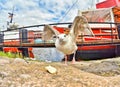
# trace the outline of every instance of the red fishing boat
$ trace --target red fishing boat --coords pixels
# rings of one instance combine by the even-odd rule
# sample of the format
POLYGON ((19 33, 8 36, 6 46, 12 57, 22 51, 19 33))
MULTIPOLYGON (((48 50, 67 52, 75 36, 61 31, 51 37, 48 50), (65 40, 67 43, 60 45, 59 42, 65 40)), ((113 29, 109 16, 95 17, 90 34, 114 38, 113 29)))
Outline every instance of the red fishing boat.
MULTIPOLYGON (((76 60, 81 60, 81 59, 85 60, 94 59, 111 58, 115 57, 120 56, 120 26, 119 21, 120 23, 120 7, 114 6, 116 7, 104 8, 94 10, 82 11, 81 12, 77 14, 81 14, 87 18, 89 22, 89 24, 95 36, 93 37, 85 35, 81 36, 80 34, 77 39, 78 49, 76 55, 76 60), (81 39, 82 38, 84 39, 81 39)), ((62 29, 60 29, 58 28, 60 27, 55 27, 59 32, 63 33, 62 29)), ((69 58, 69 60, 73 60, 71 59, 73 55, 70 55, 69 58)), ((64 28, 63 28, 64 31, 66 29, 64 28)), ((100 3, 99 3, 100 5, 102 4, 100 3)), ((98 3, 97 6, 99 6, 98 3)))
MULTIPOLYGON (((81 39, 81 36, 81 35, 78 36, 77 41, 78 49, 76 55, 76 60, 82 60, 80 59, 84 60, 95 59, 110 58, 120 56, 120 52, 119 54, 120 48, 120 43, 118 29, 119 27, 110 28, 106 27, 100 27, 96 28, 92 28, 92 30, 95 36, 93 37, 88 36, 86 35, 87 36, 82 36, 82 38, 84 38, 85 39, 81 39)), ((54 29, 55 28, 60 32, 62 33, 67 31, 68 32, 69 30, 65 28, 60 27, 56 27, 55 25, 54 29)), ((71 54, 68 59, 71 60, 73 59, 70 59, 74 57, 72 57, 73 55, 71 54)))

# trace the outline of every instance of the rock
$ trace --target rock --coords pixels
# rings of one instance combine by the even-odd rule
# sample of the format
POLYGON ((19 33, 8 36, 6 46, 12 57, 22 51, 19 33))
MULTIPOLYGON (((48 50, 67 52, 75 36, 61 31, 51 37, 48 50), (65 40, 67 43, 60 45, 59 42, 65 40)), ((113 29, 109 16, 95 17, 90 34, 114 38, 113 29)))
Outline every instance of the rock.
POLYGON ((15 58, 14 61, 14 63, 20 63, 27 64, 27 62, 23 59, 19 58, 15 58))
POLYGON ((96 73, 101 72, 109 72, 114 70, 114 71, 119 69, 119 67, 116 62, 112 61, 103 61, 100 63, 95 63, 88 65, 90 66, 84 67, 81 69, 84 71, 96 73))
POLYGON ((0 59, 0 65, 10 64, 9 63, 11 62, 9 60, 5 59, 0 59))
POLYGON ((45 68, 49 73, 53 74, 57 72, 57 69, 49 65, 50 66, 46 66, 45 68))
POLYGON ((0 77, 4 78, 8 76, 9 74, 6 72, 0 72, 0 77))
POLYGON ((46 60, 54 62, 55 60, 55 62, 58 61, 62 61, 63 57, 64 59, 64 54, 60 52, 55 48, 33 48, 33 51, 32 51, 37 61, 38 60, 45 61, 46 60))
POLYGON ((20 78, 22 78, 26 79, 31 78, 31 76, 27 74, 22 74, 21 73, 20 78))

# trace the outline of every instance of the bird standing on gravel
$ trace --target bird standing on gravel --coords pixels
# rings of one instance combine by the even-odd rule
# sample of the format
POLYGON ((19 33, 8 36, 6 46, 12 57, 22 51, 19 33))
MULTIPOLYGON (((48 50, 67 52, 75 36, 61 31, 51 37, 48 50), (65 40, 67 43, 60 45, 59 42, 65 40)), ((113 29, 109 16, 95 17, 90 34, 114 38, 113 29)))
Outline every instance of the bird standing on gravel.
POLYGON ((67 34, 61 34, 55 29, 51 26, 49 25, 45 25, 43 34, 42 39, 44 40, 48 40, 52 38, 54 36, 56 36, 55 47, 60 51, 63 53, 64 53, 65 57, 65 64, 67 64, 67 55, 73 54, 74 53, 72 61, 72 63, 75 63, 75 55, 77 50, 76 39, 78 35, 79 34, 84 32, 90 34, 88 35, 93 35, 92 31, 88 25, 87 19, 85 17, 81 16, 76 16, 74 20, 69 33, 67 34), (90 32, 85 32, 86 30, 90 32))

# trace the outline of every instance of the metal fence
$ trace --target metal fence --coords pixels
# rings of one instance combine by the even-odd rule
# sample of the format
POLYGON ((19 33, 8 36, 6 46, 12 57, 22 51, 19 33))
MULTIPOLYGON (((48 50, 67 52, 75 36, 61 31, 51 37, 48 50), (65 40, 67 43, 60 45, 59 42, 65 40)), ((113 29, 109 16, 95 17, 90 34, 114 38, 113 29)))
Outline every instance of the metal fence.
MULTIPOLYGON (((3 31, 0 32, 0 47, 54 47, 54 43, 53 41, 49 41, 47 42, 39 39, 41 39, 41 29, 39 29, 36 31, 32 30, 34 31, 30 31, 29 28, 38 27, 42 27, 40 26, 45 27, 43 26, 47 24, 40 24, 42 25, 37 25, 22 27, 14 29, 10 29, 3 31), (34 43, 36 42, 35 41, 37 42, 38 39, 38 43, 34 43)), ((94 28, 98 27, 96 28, 104 28, 106 27, 110 29, 108 30, 111 30, 109 34, 111 40, 110 40, 109 44, 119 44, 120 42, 119 43, 120 33, 120 25, 119 23, 105 22, 91 22, 88 24, 91 24, 94 28), (117 31, 116 35, 113 31, 113 27, 114 28, 117 30, 116 33, 117 31), (119 37, 115 39, 118 41, 114 42, 115 38, 112 37, 116 37, 114 36, 119 37), (100 26, 100 27, 97 26, 101 25, 100 26), (95 26, 93 25, 96 24, 95 26)), ((68 25, 66 26, 73 24, 70 22, 68 23, 57 23, 51 24, 49 25, 56 26, 62 25, 60 26, 68 25)), ((95 34, 95 37, 106 36, 108 36, 108 34, 95 34)), ((86 45, 90 44, 88 45, 92 44, 90 43, 80 42, 82 43, 78 43, 78 45, 86 45)), ((78 35, 81 37, 90 36, 88 35, 78 35)), ((96 45, 95 43, 92 45, 96 45)), ((98 44, 99 45, 102 43, 98 44)), ((106 44, 108 44, 107 42, 106 44)))

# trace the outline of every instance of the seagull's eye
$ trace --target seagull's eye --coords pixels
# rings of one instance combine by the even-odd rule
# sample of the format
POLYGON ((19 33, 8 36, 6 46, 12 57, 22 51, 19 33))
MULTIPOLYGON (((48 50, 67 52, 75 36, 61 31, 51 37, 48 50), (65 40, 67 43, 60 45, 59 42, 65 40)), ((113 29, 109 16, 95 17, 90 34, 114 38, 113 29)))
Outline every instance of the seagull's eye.
POLYGON ((55 36, 54 34, 53 38, 57 38, 56 34, 55 36))
POLYGON ((63 36, 66 37, 66 35, 63 36))

